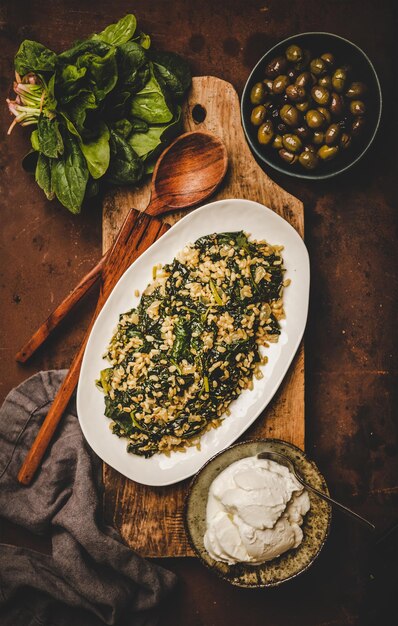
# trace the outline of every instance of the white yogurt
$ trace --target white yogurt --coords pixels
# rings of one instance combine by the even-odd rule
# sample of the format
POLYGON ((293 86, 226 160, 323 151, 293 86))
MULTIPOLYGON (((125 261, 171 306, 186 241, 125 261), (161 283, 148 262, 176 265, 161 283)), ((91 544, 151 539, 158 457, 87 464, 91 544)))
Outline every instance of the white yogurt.
POLYGON ((213 559, 231 564, 242 562, 261 563, 275 558, 290 549, 295 548, 301 543, 303 536, 301 527, 304 515, 308 512, 310 505, 308 494, 287 468, 273 461, 254 456, 245 458, 233 463, 220 473, 210 486, 206 514, 207 528, 204 539, 205 548, 213 559))

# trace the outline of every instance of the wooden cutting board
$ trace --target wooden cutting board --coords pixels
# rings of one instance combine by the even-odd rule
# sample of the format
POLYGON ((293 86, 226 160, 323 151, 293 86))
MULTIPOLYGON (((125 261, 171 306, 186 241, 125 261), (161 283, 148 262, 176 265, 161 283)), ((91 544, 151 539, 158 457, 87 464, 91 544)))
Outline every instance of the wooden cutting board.
MULTIPOLYGON (((265 204, 292 224, 300 234, 304 236, 303 203, 282 189, 265 174, 255 161, 246 142, 241 123, 238 95, 232 85, 215 77, 194 77, 191 91, 183 110, 184 131, 197 130, 206 130, 220 137, 226 145, 229 159, 229 171, 217 194, 211 199, 234 198, 246 198, 265 204)), ((126 478, 110 467, 104 464, 103 473, 105 488, 105 513, 107 521, 117 528, 128 545, 144 556, 158 557, 194 555, 185 536, 183 520, 183 502, 190 480, 166 487, 156 488, 138 484, 126 478)), ((284 439, 304 449, 304 350, 301 346, 282 384, 272 402, 249 430, 243 435, 242 439, 269 437, 284 439)), ((137 189, 125 188, 117 190, 105 198, 103 212, 103 248, 105 252, 111 245, 130 207, 143 211, 149 202, 150 186, 149 182, 137 189)), ((182 213, 168 216, 164 220, 172 224, 182 217, 182 213)))

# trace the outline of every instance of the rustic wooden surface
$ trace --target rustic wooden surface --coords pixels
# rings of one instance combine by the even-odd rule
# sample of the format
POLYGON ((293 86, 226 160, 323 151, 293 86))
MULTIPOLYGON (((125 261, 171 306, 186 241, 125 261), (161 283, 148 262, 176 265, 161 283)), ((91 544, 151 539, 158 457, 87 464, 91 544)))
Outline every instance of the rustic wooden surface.
MULTIPOLYGON (((213 133, 224 142, 228 153, 229 167, 226 177, 212 200, 224 198, 247 198, 263 203, 286 219, 303 235, 304 224, 302 203, 279 187, 262 171, 253 158, 245 140, 240 120, 240 112, 238 95, 232 85, 217 77, 194 77, 192 87, 183 110, 184 130, 203 130, 213 133), (200 107, 205 119, 200 123, 195 120, 195 107, 200 107)), ((111 467, 104 465, 105 502, 106 514, 117 528, 126 542, 133 548, 146 556, 157 557, 194 555, 185 534, 183 516, 184 499, 189 485, 189 480, 168 487, 156 488, 141 485, 124 477, 111 467), (145 517, 139 514, 145 510, 145 517)), ((292 364, 287 377, 276 396, 243 439, 250 437, 274 437, 289 441, 304 448, 304 352, 302 347, 292 364)), ((103 215, 103 252, 107 251, 131 207, 144 211, 149 202, 150 186, 149 181, 144 189, 121 189, 105 199, 103 215)), ((163 219, 169 223, 175 223, 185 212, 168 215, 163 219)))
MULTIPOLYGON (((22 38, 37 39, 58 52, 132 9, 158 49, 173 49, 187 57, 195 75, 216 75, 234 84, 240 95, 250 70, 264 52, 283 38, 299 32, 326 30, 350 39, 365 50, 374 63, 382 83, 384 106, 381 129, 371 150, 357 166, 339 179, 316 183, 294 180, 265 168, 270 177, 305 202, 306 241, 313 265, 309 323, 306 332, 306 450, 326 476, 331 493, 376 522, 380 531, 389 527, 398 518, 398 432, 396 416, 397 365, 396 301, 398 296, 396 267, 397 253, 398 163, 392 146, 397 129, 395 110, 397 101, 396 48, 397 1, 393 0, 235 0, 167 1, 93 0, 2 0, 0 7, 0 101, 8 95, 15 53, 22 38)), ((95 305, 96 293, 84 302, 28 364, 22 366, 14 362, 15 353, 53 309, 101 257, 101 204, 93 201, 80 216, 70 215, 55 203, 48 202, 29 176, 22 171, 19 160, 29 147, 28 134, 19 128, 6 140, 10 120, 4 106, 0 119, 0 256, 1 339, 0 394, 3 399, 11 388, 40 369, 67 367, 82 338, 95 305)), ((398 622, 396 601, 398 552, 397 535, 376 548, 365 531, 336 512, 328 542, 314 566, 305 575, 268 592, 234 589, 217 579, 195 559, 162 559, 161 564, 177 573, 180 583, 176 593, 162 607, 160 626, 243 626, 394 626, 398 622)), ((2 541, 50 552, 48 538, 30 534, 1 522, 2 541)))

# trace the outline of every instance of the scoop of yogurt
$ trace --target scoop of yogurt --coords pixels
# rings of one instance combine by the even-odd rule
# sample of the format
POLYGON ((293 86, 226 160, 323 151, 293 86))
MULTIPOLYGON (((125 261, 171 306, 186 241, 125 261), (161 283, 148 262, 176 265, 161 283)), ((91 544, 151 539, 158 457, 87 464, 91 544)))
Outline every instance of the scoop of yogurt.
POLYGON ((220 473, 210 486, 206 514, 207 528, 204 538, 205 548, 213 559, 231 564, 239 562, 261 563, 275 558, 290 549, 298 547, 303 538, 302 526, 304 516, 311 507, 308 494, 287 468, 273 461, 254 456, 245 458, 233 463, 220 473))

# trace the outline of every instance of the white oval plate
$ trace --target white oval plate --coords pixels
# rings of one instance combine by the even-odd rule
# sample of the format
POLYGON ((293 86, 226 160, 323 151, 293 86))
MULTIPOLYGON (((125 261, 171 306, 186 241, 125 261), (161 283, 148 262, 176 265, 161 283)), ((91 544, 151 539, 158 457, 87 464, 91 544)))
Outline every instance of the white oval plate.
POLYGON ((77 411, 83 433, 91 447, 101 459, 127 477, 139 483, 154 486, 173 484, 195 474, 203 464, 219 451, 232 444, 254 421, 269 403, 281 383, 298 348, 305 328, 308 308, 310 274, 308 253, 303 240, 291 225, 271 210, 256 202, 240 199, 228 199, 210 203, 190 213, 175 225, 130 266, 118 282, 98 317, 91 332, 84 355, 77 392, 77 411), (94 385, 100 370, 107 366, 107 361, 102 358, 118 322, 119 314, 137 305, 140 299, 133 295, 137 288, 141 293, 152 279, 152 267, 158 263, 169 263, 186 244, 211 233, 243 230, 255 239, 265 239, 272 244, 284 246, 283 256, 286 269, 286 277, 291 279, 291 284, 284 292, 284 304, 286 319, 281 321, 281 334, 278 342, 265 350, 269 360, 263 368, 264 378, 255 381, 253 391, 246 390, 230 405, 231 415, 226 416, 220 427, 205 433, 200 439, 201 449, 189 448, 184 452, 172 452, 169 457, 163 454, 157 454, 147 459, 126 452, 127 440, 113 435, 109 427, 110 421, 104 414, 104 394, 94 385))

